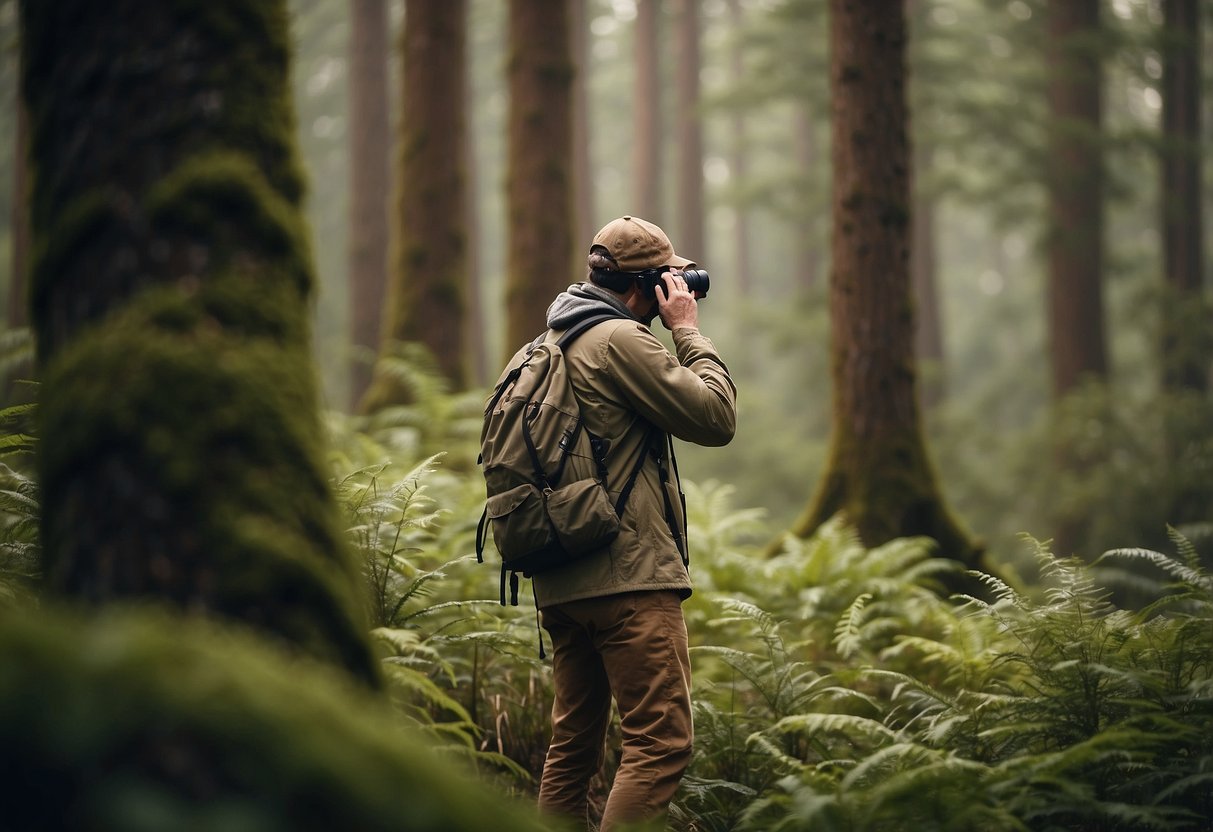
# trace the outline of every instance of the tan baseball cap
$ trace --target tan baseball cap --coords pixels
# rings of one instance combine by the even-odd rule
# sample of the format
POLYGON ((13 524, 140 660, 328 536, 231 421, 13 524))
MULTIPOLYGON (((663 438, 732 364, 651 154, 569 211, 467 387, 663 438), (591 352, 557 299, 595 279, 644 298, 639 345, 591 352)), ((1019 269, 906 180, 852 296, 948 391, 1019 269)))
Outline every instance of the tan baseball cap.
POLYGON ((660 227, 643 219, 630 216, 624 216, 610 222, 595 235, 592 246, 603 246, 614 259, 620 271, 636 272, 661 266, 670 266, 682 269, 695 263, 676 254, 668 237, 660 227))

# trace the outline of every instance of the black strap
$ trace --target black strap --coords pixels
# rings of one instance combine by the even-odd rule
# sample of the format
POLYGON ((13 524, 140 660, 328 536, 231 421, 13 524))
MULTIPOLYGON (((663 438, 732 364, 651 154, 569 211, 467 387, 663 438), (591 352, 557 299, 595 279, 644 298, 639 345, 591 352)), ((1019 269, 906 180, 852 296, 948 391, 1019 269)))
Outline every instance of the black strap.
MULTIPOLYGON (((664 463, 664 454, 659 453, 657 461, 662 485, 661 489, 664 505, 666 521, 672 535, 677 548, 685 566, 689 566, 689 555, 680 524, 678 524, 668 492, 669 472, 664 463)), ((681 487, 676 460, 674 456, 672 437, 667 435, 667 445, 674 469, 680 500, 683 510, 683 516, 686 517, 685 500, 681 487)))
POLYGON ((612 320, 627 319, 623 313, 611 311, 589 316, 576 322, 562 332, 556 343, 562 350, 577 337, 584 332, 600 323, 612 320))
POLYGON ((478 524, 476 536, 476 553, 478 563, 483 563, 483 554, 487 538, 487 503, 478 524))
MULTIPOLYGON (((547 474, 544 468, 536 445, 530 431, 528 419, 524 417, 522 427, 523 437, 533 468, 536 483, 546 490, 552 487, 547 474)), ((537 408, 539 403, 532 402, 531 406, 537 408)), ((558 477, 552 477, 556 482, 560 481, 558 477)))
POLYGON ((503 561, 500 572, 500 602, 501 606, 506 606, 507 602, 506 597, 506 592, 507 574, 508 576, 510 591, 510 605, 514 606, 518 606, 519 581, 518 572, 510 569, 503 561))
POLYGON ((672 436, 667 436, 670 458, 674 473, 675 483, 679 496, 683 519, 687 518, 686 502, 686 498, 681 486, 681 480, 675 453, 673 440, 672 436))
POLYGON ((534 594, 534 588, 532 584, 533 599, 535 606, 535 612, 537 632, 539 647, 539 658, 542 662, 546 657, 546 653, 544 647, 542 630, 540 620, 540 612, 537 598, 534 594))

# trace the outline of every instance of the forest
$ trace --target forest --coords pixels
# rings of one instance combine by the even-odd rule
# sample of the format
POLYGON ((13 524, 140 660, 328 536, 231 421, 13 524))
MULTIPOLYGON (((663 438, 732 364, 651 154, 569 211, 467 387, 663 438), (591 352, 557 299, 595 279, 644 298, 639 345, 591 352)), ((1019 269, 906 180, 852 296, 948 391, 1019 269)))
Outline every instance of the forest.
MULTIPOLYGON (((505 604, 496 550, 475 557, 486 484, 478 458, 486 400, 508 357, 544 330, 550 299, 583 279, 594 231, 625 214, 655 221, 712 279, 697 314, 738 388, 737 433, 725 448, 677 442, 694 593, 682 604, 691 646, 694 753, 663 827, 676 830, 954 830, 1204 831, 1213 827, 1213 180, 1213 0, 79 0, 0 0, 0 374, 0 830, 563 830, 534 806, 551 730, 552 672, 527 580, 518 606, 505 604)), ((595 827, 620 759, 617 714, 589 802, 595 827)))

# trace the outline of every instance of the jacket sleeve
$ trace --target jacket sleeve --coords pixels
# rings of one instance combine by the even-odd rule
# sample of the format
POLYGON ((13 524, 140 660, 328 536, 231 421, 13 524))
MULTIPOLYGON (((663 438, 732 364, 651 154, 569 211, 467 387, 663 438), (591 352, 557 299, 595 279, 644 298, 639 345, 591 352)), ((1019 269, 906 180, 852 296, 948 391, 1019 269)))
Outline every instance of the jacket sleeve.
POLYGON ((609 338, 605 365, 629 403, 641 416, 677 438, 705 446, 723 446, 733 438, 736 425, 736 387, 712 342, 695 328, 681 328, 674 331, 673 336, 677 357, 671 354, 657 337, 646 327, 638 323, 617 327, 609 338))

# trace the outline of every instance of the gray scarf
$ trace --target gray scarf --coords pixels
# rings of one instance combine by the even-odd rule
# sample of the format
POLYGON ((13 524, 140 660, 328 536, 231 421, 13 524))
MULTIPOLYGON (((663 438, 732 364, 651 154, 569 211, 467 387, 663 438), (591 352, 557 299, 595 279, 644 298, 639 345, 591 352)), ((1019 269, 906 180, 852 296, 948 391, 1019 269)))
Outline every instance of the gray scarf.
POLYGON ((572 285, 554 299, 547 311, 547 325, 552 329, 563 330, 580 320, 591 315, 606 312, 614 312, 632 320, 638 320, 617 295, 607 290, 587 282, 572 285))

